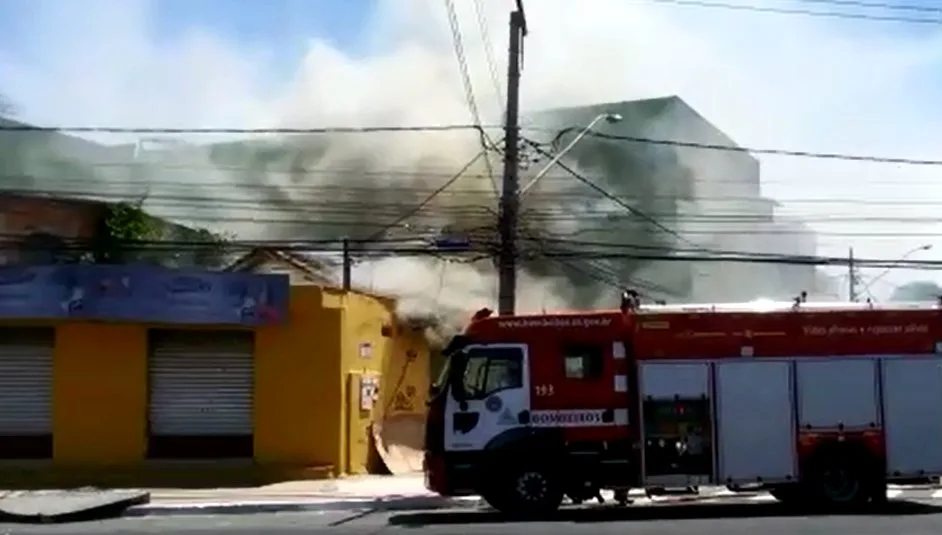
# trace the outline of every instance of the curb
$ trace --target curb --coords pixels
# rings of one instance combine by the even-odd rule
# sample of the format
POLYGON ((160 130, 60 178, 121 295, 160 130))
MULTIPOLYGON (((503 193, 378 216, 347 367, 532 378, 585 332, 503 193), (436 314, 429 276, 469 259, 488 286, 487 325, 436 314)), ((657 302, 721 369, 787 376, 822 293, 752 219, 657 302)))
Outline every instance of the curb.
POLYGON ((143 505, 127 509, 122 516, 127 517, 176 516, 235 515, 248 515, 257 514, 342 511, 360 512, 401 511, 425 511, 460 508, 478 508, 479 498, 465 499, 452 499, 437 497, 416 497, 410 498, 355 499, 324 501, 271 501, 216 503, 169 504, 165 505, 157 504, 143 505))
POLYGON ((92 506, 54 513, 39 512, 35 513, 20 513, 0 508, 0 523, 21 524, 55 524, 94 521, 121 517, 127 510, 137 507, 146 507, 150 499, 150 495, 146 493, 122 499, 118 499, 92 506))

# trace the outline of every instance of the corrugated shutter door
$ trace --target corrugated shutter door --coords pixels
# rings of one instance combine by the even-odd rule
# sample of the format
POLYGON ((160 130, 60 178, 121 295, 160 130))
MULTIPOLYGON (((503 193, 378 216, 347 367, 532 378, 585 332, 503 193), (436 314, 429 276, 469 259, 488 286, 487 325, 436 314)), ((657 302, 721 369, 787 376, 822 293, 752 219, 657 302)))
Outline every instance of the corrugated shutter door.
POLYGON ((52 433, 52 385, 53 351, 55 340, 54 329, 1 329, 0 334, 0 436, 17 436, 48 435, 52 433))
POLYGON ((253 434, 253 396, 254 370, 253 339, 250 333, 228 332, 185 332, 157 331, 151 338, 149 419, 151 436, 243 436, 253 434))

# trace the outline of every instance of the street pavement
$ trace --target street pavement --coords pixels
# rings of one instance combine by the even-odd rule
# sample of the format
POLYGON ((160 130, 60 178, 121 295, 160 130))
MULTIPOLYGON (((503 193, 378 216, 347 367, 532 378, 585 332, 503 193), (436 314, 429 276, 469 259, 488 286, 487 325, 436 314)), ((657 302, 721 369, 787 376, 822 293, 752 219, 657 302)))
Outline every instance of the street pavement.
POLYGON ((628 529, 649 535, 754 535, 759 532, 763 535, 926 535, 942 533, 942 509, 938 501, 894 501, 884 508, 845 514, 819 514, 790 510, 776 503, 730 499, 725 501, 699 502, 682 504, 617 507, 613 506, 568 507, 548 522, 508 522, 497 514, 481 509, 455 509, 432 511, 387 511, 377 510, 237 515, 131 517, 104 521, 54 525, 0 525, 1 535, 104 535, 113 534, 236 535, 293 535, 327 533, 396 533, 415 535, 501 535, 512 532, 524 535, 546 535, 550 531, 564 535, 624 534, 628 529))

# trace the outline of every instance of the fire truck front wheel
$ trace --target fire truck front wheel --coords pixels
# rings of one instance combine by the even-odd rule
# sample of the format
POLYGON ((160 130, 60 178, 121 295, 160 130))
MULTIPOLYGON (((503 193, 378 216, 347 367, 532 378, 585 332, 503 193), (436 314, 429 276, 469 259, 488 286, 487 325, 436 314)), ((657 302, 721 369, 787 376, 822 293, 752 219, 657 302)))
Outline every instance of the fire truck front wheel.
POLYGON ((502 513, 513 516, 538 517, 552 514, 560 507, 563 497, 563 491, 559 479, 548 466, 521 464, 515 467, 507 467, 503 473, 498 473, 483 496, 490 505, 502 513))

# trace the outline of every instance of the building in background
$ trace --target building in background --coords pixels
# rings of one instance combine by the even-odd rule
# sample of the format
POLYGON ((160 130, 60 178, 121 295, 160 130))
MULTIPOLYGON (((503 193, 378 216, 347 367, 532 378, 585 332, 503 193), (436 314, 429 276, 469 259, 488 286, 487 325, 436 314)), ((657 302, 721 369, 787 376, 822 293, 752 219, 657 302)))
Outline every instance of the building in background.
POLYGON ((140 212, 147 226, 151 243, 132 246, 123 251, 120 242, 112 239, 111 217, 118 204, 83 198, 67 193, 57 195, 0 190, 0 265, 35 265, 102 262, 113 263, 142 263, 176 267, 220 267, 228 255, 223 243, 206 242, 212 235, 205 230, 186 227, 140 212), (120 252, 120 258, 113 253, 120 252))
POLYGON ((239 257, 224 269, 228 271, 274 274, 283 274, 288 276, 292 285, 306 284, 321 285, 334 285, 338 282, 336 277, 340 267, 334 259, 327 256, 267 247, 258 247, 239 257))
MULTIPOLYGON (((813 255, 816 248, 814 233, 800 223, 775 217, 776 202, 761 195, 760 162, 677 96, 546 111, 536 115, 536 122, 552 131, 590 123, 598 114, 618 113, 623 119, 615 124, 600 123, 596 129, 602 136, 589 136, 578 144, 569 159, 581 173, 616 195, 627 207, 610 202, 600 205, 590 190, 563 171, 551 173, 554 178, 544 185, 544 205, 563 203, 568 210, 579 214, 578 240, 620 244, 620 251, 648 258, 633 260, 629 258, 606 262, 606 268, 627 285, 632 283, 653 296, 669 300, 726 301, 790 297, 802 291, 814 292, 817 284, 815 267, 739 262, 679 262, 649 258, 682 252, 696 256, 708 256, 716 252, 792 255, 813 255), (569 192, 571 200, 559 201, 553 190, 569 192)), ((539 191, 529 203, 540 205, 539 191)))

